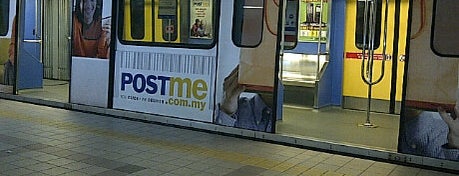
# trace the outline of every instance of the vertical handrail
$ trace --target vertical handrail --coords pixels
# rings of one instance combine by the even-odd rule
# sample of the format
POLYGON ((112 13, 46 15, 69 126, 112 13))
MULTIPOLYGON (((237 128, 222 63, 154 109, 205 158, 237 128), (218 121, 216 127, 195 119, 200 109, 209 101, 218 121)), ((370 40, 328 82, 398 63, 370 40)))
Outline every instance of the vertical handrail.
POLYGON ((321 48, 322 42, 322 30, 323 30, 322 26, 323 8, 323 0, 320 0, 320 6, 321 10, 319 14, 319 19, 318 23, 319 27, 318 33, 317 52, 317 56, 316 73, 316 81, 319 81, 320 65, 321 48))
POLYGON ((323 27, 322 29, 322 25, 324 6, 324 1, 322 0, 320 0, 320 8, 319 19, 318 23, 319 29, 317 33, 318 37, 317 46, 317 52, 316 54, 317 58, 316 67, 315 84, 314 99, 314 107, 317 108, 319 107, 318 94, 318 87, 317 82, 320 81, 321 77, 321 57, 322 35, 323 27))
POLYGON ((381 70, 381 72, 377 80, 373 82, 374 60, 374 46, 376 25, 377 9, 375 1, 377 0, 365 0, 364 14, 363 37, 362 59, 361 66, 361 77, 364 82, 368 85, 368 91, 366 116, 366 120, 364 124, 360 124, 359 126, 367 127, 376 129, 377 125, 371 123, 370 119, 370 115, 372 94, 372 86, 381 82, 384 77, 385 71, 385 62, 387 58, 386 52, 387 46, 387 32, 388 10, 389 0, 385 0, 384 30, 383 37, 383 48, 381 70), (369 38, 367 44, 367 33, 369 33, 369 38), (370 17, 366 16, 370 12, 370 17), (368 59, 366 62, 366 65, 364 61, 368 59))

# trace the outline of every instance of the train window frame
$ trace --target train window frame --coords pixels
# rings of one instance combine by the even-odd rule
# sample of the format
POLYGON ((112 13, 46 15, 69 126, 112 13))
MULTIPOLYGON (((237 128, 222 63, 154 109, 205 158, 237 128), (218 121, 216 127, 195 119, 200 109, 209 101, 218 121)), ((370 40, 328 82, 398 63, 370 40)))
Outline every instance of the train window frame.
MULTIPOLYGON (((300 26, 299 22, 300 0, 287 0, 286 3, 285 17, 283 18, 289 18, 294 20, 296 24, 292 24, 296 27, 289 27, 286 26, 287 24, 283 24, 286 25, 283 27, 284 33, 284 50, 291 50, 295 49, 300 41, 299 40, 299 30, 300 26), (287 36, 285 31, 287 31, 287 28, 291 29, 294 28, 295 31, 294 32, 294 41, 287 41, 287 36), (295 14, 288 15, 289 10, 294 10, 294 12, 295 14), (294 44, 292 45, 286 45, 287 42, 290 42, 294 44), (292 4, 295 3, 295 6, 293 6, 293 9, 288 7, 292 7, 291 4, 292 4)), ((284 23, 288 20, 284 19, 284 23)))
MULTIPOLYGON (((445 7, 451 7, 451 5, 445 5, 447 1, 442 1, 434 0, 433 9, 432 20, 430 40, 430 47, 433 53, 441 57, 459 57, 459 51, 449 51, 451 50, 449 46, 459 46, 459 41, 454 42, 451 37, 456 34, 457 30, 445 30, 445 28, 450 29, 455 29, 459 28, 459 22, 451 19, 455 18, 446 18, 442 15, 448 15, 455 16, 459 15, 459 11, 453 12, 446 10, 442 10, 438 8, 445 7), (441 20, 445 20, 452 21, 446 25, 440 25, 446 23, 441 20), (446 46, 447 51, 441 50, 442 46, 446 46)), ((449 1, 452 2, 459 3, 459 1, 453 0, 455 1, 449 1)))
MULTIPOLYGON (((201 49, 210 49, 215 47, 217 43, 219 34, 218 35, 219 28, 220 4, 220 0, 210 0, 213 4, 211 12, 212 12, 212 39, 199 39, 202 40, 212 40, 212 42, 206 43, 199 42, 193 43, 183 43, 165 42, 161 42, 153 41, 156 34, 154 30, 155 26, 153 26, 152 37, 153 37, 152 41, 133 41, 127 40, 123 37, 125 30, 124 31, 125 21, 124 22, 125 14, 125 5, 124 5, 127 0, 118 1, 117 13, 118 11, 117 17, 118 17, 116 26, 117 30, 117 38, 120 43, 124 45, 143 46, 157 47, 174 48, 178 48, 201 49)), ((190 11, 191 7, 189 5, 187 9, 188 13, 187 16, 190 16, 190 11)), ((187 1, 182 3, 190 4, 191 0, 185 0, 187 1)), ((158 15, 158 12, 152 12, 152 15, 158 15)), ((180 0, 176 0, 177 4, 181 4, 180 0)), ((188 40, 192 40, 194 41, 197 39, 192 39, 188 38, 188 40)), ((154 24, 154 16, 152 16, 153 22, 154 24)), ((186 30, 190 32, 190 29, 186 30)), ((154 3, 154 0, 151 1, 154 3)))
MULTIPOLYGON (((252 6, 250 5, 246 7, 245 4, 246 4, 248 0, 235 0, 234 3, 233 19, 232 32, 232 41, 235 46, 245 48, 256 48, 262 43, 263 39, 265 11, 265 1, 263 0, 258 0, 258 2, 261 2, 261 6, 252 6), (257 31, 259 35, 258 37, 258 41, 254 44, 250 45, 246 45, 242 43, 244 31, 244 27, 243 22, 246 21, 250 21, 252 25, 253 24, 253 20, 246 20, 245 15, 245 9, 261 9, 261 15, 257 15, 256 17, 262 17, 256 21, 260 23, 260 29, 257 31)), ((253 16, 249 16, 249 18, 251 17, 253 16)))
POLYGON ((10 19, 10 0, 0 0, 1 7, 0 8, 0 16, 1 22, 4 24, 0 24, 0 36, 4 36, 8 35, 9 29, 10 19))
MULTIPOLYGON (((381 31, 382 23, 382 8, 383 4, 381 0, 378 0, 377 3, 376 21, 377 21, 375 32, 375 42, 373 48, 367 47, 365 46, 367 41, 362 41, 364 40, 362 36, 363 36, 364 27, 362 27, 364 22, 363 17, 364 19, 364 15, 360 15, 362 16, 362 20, 359 20, 359 2, 365 1, 363 0, 357 0, 356 7, 356 15, 355 20, 356 22, 354 34, 354 43, 355 47, 361 50, 365 48, 366 49, 377 50, 381 45, 381 41, 382 29, 381 31), (358 42, 360 41, 361 43, 358 42)), ((369 33, 368 31, 367 35, 366 39, 369 40, 369 33)), ((377 1, 375 0, 368 0, 371 1, 377 1)), ((367 14, 368 17, 371 14, 367 14)), ((365 12, 361 12, 361 13, 362 14, 365 12)), ((370 13, 370 9, 368 12, 370 13)))

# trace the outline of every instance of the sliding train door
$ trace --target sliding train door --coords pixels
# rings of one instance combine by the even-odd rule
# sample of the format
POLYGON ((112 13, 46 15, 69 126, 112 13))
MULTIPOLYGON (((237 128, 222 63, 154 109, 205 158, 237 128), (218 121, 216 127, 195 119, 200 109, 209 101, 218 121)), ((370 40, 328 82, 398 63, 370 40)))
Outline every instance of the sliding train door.
POLYGON ((161 115, 206 122, 212 122, 215 105, 214 104, 216 67, 217 62, 216 31, 218 24, 219 1, 211 0, 125 0, 116 2, 118 7, 116 19, 116 42, 115 57, 109 59, 114 60, 113 87, 113 108, 161 115))
POLYGON ((16 0, 0 0, 0 57, 0 63, 2 64, 0 67, 0 92, 5 93, 13 93, 13 88, 16 82, 15 77, 15 65, 14 67, 16 44, 15 46, 16 37, 15 39, 16 33, 16 23, 13 23, 16 15, 16 0))
POLYGON ((19 90, 23 89, 40 88, 43 86, 43 75, 42 52, 42 0, 19 0, 19 14, 20 15, 16 16, 18 24, 18 36, 17 65, 17 89, 19 90))
POLYGON ((349 109, 366 110, 387 113, 399 113, 401 99, 405 49, 406 43, 406 34, 408 26, 405 22, 408 20, 408 14, 409 0, 351 0, 347 2, 345 39, 343 81, 343 107, 349 109))
POLYGON ((400 122, 401 125, 398 149, 402 153, 442 159, 446 160, 438 163, 438 167, 453 167, 457 168, 459 159, 457 153, 459 147, 456 140, 458 128, 457 109, 459 94, 458 68, 459 60, 459 41, 454 38, 459 31, 459 23, 456 19, 459 13, 456 8, 459 6, 459 1, 453 0, 415 0, 413 5, 410 22, 411 30, 407 59, 408 66, 407 67, 406 84, 403 111, 400 122), (447 160, 457 161, 451 164, 446 164, 447 160))

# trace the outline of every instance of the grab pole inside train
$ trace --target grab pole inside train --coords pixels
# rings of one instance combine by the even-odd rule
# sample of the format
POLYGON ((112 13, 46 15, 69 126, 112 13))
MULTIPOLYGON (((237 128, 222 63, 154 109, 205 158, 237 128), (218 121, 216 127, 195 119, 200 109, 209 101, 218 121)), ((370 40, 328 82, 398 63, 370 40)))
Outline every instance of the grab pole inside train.
POLYGON ((385 71, 385 61, 388 57, 386 55, 387 26, 388 4, 388 0, 385 1, 384 31, 383 38, 383 55, 381 67, 381 72, 378 78, 374 82, 373 78, 374 54, 375 33, 376 27, 381 27, 376 25, 377 9, 378 4, 374 2, 379 0, 365 0, 364 7, 364 16, 363 39, 362 57, 361 68, 361 77, 364 82, 368 85, 368 91, 366 115, 366 119, 365 123, 359 125, 359 126, 371 128, 377 128, 378 126, 370 122, 370 116, 372 93, 372 86, 378 84, 383 79, 385 71))

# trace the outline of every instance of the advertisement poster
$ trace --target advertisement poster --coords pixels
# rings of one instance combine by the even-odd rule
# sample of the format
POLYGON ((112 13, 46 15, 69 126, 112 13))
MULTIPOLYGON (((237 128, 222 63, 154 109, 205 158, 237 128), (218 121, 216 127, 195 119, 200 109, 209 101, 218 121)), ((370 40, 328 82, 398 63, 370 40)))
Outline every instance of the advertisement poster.
POLYGON ((109 61, 110 53, 111 15, 112 0, 75 0, 74 3, 73 13, 72 52, 71 95, 70 99, 72 103, 82 104, 95 106, 106 107, 108 98, 109 61))
POLYGON ((213 22, 212 15, 212 9, 213 5, 211 0, 191 0, 190 3, 191 10, 190 11, 190 20, 192 23, 190 29, 191 29, 190 36, 192 38, 207 38, 211 39, 213 37, 209 34, 212 34, 212 25, 213 27, 212 20, 213 22))
POLYGON ((321 37, 321 41, 326 41, 327 28, 328 18, 328 4, 327 0, 322 3, 320 1, 306 0, 300 0, 299 22, 300 26, 299 31, 299 41, 307 42, 308 41, 318 41, 319 37, 321 37))
POLYGON ((16 31, 15 26, 16 0, 0 0, 0 58, 0 62, 3 66, 0 66, 0 92, 9 93, 13 93, 13 86, 15 82, 15 67, 14 62, 16 47, 15 49, 16 31))
POLYGON ((73 27, 72 50, 72 56, 95 58, 106 59, 109 57, 109 52, 111 25, 111 10, 103 7, 107 7, 111 8, 111 1, 105 0, 76 0, 75 3, 73 15, 73 27))
POLYGON ((205 56, 188 56, 184 53, 180 54, 152 53, 137 53, 129 51, 118 51, 119 56, 116 61, 114 102, 113 107, 128 110, 170 116, 208 122, 212 122, 213 102, 213 83, 212 78, 214 75, 215 57, 205 56))
MULTIPOLYGON (((459 6, 459 1, 441 1, 427 0, 425 8, 426 16, 425 25, 420 19, 420 15, 423 10, 419 5, 413 6, 413 13, 411 27, 411 36, 409 52, 406 85, 406 95, 401 120, 398 152, 402 153, 456 161, 459 161, 459 118, 457 117, 459 112, 459 71, 458 67, 459 63, 459 57, 446 57, 434 52, 431 46, 432 39, 431 35, 435 34, 436 30, 441 29, 431 25, 436 24, 444 24, 444 22, 437 21, 433 18, 439 18, 435 12, 444 12, 450 15, 459 15, 458 11, 453 14, 447 7, 454 7, 459 6), (424 30, 418 31, 423 24, 424 30), (446 7, 445 9, 437 9, 440 7, 446 7), (439 2, 443 5, 434 4, 439 2)), ((448 25, 440 25, 448 28, 451 33, 443 32, 444 35, 454 36, 458 30, 450 30, 452 26, 459 26, 458 20, 449 20, 448 25)), ((453 45, 447 47, 453 47, 456 52, 458 47, 453 45)), ((440 18, 444 20, 448 18, 440 18)))

